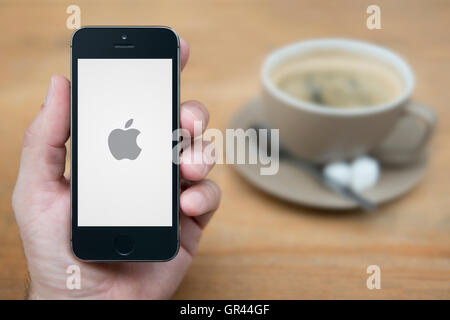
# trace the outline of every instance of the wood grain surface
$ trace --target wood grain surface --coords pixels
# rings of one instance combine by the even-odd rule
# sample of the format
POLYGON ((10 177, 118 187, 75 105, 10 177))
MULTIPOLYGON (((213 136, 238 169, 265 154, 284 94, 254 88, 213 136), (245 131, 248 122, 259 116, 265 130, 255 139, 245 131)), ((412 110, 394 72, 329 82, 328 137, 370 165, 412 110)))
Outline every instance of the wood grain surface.
POLYGON ((277 47, 300 40, 321 37, 346 37, 362 39, 386 46, 398 52, 409 61, 416 73, 417 83, 414 98, 428 104, 437 112, 439 123, 431 145, 431 157, 425 178, 414 190, 370 215, 359 212, 329 212, 313 210, 281 201, 252 187, 229 166, 219 165, 210 175, 223 188, 223 199, 220 209, 205 231, 198 254, 174 298, 179 299, 245 299, 249 298, 286 299, 342 299, 353 298, 385 299, 450 299, 450 291, 450 1, 440 1, 255 1, 232 0, 204 1, 68 1, 46 0, 40 1, 0 0, 0 219, 0 298, 20 299, 24 297, 27 269, 10 201, 17 173, 23 132, 38 110, 44 98, 50 76, 56 72, 70 77, 69 43, 72 32, 66 28, 66 6, 75 3, 81 7, 82 25, 170 25, 191 44, 191 60, 182 75, 182 100, 197 99, 205 103, 211 114, 210 127, 225 129, 234 112, 260 91, 259 72, 264 57, 277 47), (366 7, 374 2, 382 8, 382 30, 366 29, 366 7), (372 264, 380 265, 382 271, 381 290, 367 290, 366 285, 366 267, 372 264))

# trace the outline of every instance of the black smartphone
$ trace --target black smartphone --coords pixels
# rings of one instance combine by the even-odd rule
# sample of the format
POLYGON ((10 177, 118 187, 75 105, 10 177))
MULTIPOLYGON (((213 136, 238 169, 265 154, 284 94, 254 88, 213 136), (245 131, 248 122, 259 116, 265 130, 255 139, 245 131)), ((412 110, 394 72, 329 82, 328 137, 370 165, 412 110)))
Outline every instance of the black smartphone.
POLYGON ((72 224, 71 241, 73 253, 81 260, 90 261, 168 261, 176 256, 179 246, 179 167, 173 157, 173 150, 177 142, 173 140, 173 131, 179 128, 179 92, 180 48, 178 35, 168 27, 86 27, 78 30, 73 34, 71 45, 71 208, 72 224))

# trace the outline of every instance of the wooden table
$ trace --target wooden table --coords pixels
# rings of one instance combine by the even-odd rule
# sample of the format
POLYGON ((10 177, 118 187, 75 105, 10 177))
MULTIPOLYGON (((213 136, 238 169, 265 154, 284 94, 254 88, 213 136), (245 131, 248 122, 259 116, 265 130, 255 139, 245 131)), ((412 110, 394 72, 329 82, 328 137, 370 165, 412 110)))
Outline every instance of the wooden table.
POLYGON ((36 113, 44 97, 50 75, 54 73, 69 75, 69 41, 71 33, 65 26, 67 6, 76 2, 82 9, 82 25, 112 24, 133 25, 159 24, 173 26, 191 45, 191 59, 182 76, 182 99, 201 99, 211 112, 211 126, 224 130, 233 113, 260 91, 259 72, 264 56, 281 45, 308 38, 338 36, 364 39, 392 48, 408 59, 417 74, 417 87, 413 97, 432 106, 439 116, 439 125, 431 146, 432 155, 425 179, 411 192, 397 201, 382 207, 376 214, 366 215, 359 212, 322 212, 286 203, 253 188, 228 166, 217 166, 211 176, 223 189, 222 205, 204 235, 196 258, 185 279, 175 295, 176 299, 234 298, 325 299, 368 298, 375 299, 450 298, 450 95, 450 3, 446 1, 246 1, 239 0, 201 1, 39 1, 1 0, 0 5, 0 108, 0 144, 2 148, 0 159, 0 298, 22 299, 24 292, 26 265, 10 202, 11 192, 16 178, 23 131, 36 113), (366 29, 366 7, 374 2, 381 6, 382 30, 366 29), (372 264, 380 265, 382 271, 381 290, 367 290, 366 285, 366 267, 372 264))

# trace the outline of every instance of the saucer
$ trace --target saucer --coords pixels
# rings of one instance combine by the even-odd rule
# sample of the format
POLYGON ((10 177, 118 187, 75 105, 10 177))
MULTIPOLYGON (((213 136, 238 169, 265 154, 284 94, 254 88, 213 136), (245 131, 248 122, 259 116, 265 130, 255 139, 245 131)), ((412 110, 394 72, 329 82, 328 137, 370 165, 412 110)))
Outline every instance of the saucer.
MULTIPOLYGON (((270 194, 291 202, 316 208, 340 210, 353 209, 358 207, 355 203, 328 189, 303 169, 292 164, 291 162, 280 160, 278 173, 274 175, 260 175, 261 164, 235 164, 234 166, 238 173, 255 186, 270 194)), ((394 199, 404 194, 414 187, 423 178, 426 167, 426 156, 411 164, 400 167, 382 167, 379 179, 375 186, 360 193, 365 197, 378 205, 394 199)), ((228 128, 233 129, 241 128, 245 130, 257 124, 264 124, 265 121, 260 108, 259 99, 257 98, 247 104, 234 115, 228 128)), ((407 126, 403 126, 402 130, 408 130, 407 126)), ((406 136, 403 131, 399 136, 406 136)))

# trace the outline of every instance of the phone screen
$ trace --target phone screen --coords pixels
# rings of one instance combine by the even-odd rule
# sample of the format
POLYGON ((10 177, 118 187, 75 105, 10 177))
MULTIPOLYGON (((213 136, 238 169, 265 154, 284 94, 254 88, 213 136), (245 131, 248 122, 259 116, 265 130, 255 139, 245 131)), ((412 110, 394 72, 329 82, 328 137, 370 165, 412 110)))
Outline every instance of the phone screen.
POLYGON ((172 59, 78 59, 77 63, 78 83, 78 156, 78 227, 97 226, 173 226, 172 205, 172 98, 172 59))

